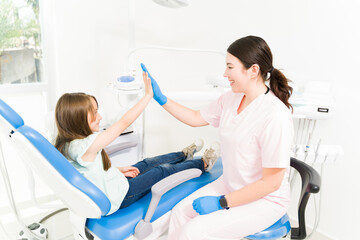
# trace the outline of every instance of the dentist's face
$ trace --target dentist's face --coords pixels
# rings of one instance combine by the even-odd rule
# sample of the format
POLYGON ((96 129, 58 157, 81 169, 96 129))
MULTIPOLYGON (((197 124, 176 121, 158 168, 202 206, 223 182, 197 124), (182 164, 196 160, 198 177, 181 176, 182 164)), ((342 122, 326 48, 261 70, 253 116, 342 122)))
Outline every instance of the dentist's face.
POLYGON ((90 128, 93 132, 97 132, 99 131, 99 127, 100 121, 102 118, 100 114, 98 112, 98 107, 96 101, 92 98, 91 97, 91 102, 93 106, 94 112, 95 113, 88 113, 88 123, 90 128))
POLYGON ((226 61, 226 69, 224 73, 224 77, 228 78, 231 87, 233 92, 238 93, 242 92, 246 92, 247 87, 250 82, 250 77, 249 70, 245 69, 244 65, 240 62, 240 60, 231 54, 227 52, 226 61))

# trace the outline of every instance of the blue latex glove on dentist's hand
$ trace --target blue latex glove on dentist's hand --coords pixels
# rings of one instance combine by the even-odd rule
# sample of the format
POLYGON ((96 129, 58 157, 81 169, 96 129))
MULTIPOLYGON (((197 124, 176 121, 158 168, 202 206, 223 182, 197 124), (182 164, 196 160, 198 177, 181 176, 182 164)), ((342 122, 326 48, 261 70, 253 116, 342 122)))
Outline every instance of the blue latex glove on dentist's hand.
POLYGON ((152 87, 154 95, 153 97, 161 106, 167 103, 167 97, 161 92, 160 88, 155 80, 150 74, 143 63, 141 63, 141 67, 143 71, 147 73, 149 78, 151 79, 152 87))
POLYGON ((200 197, 194 200, 192 206, 193 204, 193 209, 201 215, 207 214, 223 209, 220 205, 219 198, 220 200, 220 196, 203 196, 205 197, 200 197))

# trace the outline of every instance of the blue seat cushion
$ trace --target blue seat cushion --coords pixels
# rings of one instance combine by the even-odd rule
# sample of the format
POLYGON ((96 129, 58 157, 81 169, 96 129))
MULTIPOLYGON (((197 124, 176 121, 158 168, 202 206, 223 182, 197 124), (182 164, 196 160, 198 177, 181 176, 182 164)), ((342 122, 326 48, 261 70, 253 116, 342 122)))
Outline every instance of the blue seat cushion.
POLYGON ((272 225, 268 228, 262 231, 252 235, 246 237, 247 239, 256 240, 272 240, 281 238, 287 235, 291 228, 289 218, 287 214, 285 214, 285 215, 272 225))
MULTIPOLYGON (((109 240, 116 239, 124 239, 134 234, 135 227, 138 222, 145 217, 151 198, 151 192, 139 200, 128 207, 117 211, 109 216, 105 216, 100 219, 87 219, 86 227, 101 239, 105 239, 109 240)), ((181 184, 163 195, 153 216, 151 222, 155 221, 164 214, 171 210, 177 203, 198 189, 215 180, 222 174, 222 168, 221 159, 219 159, 211 171, 204 173, 198 177, 181 184)))

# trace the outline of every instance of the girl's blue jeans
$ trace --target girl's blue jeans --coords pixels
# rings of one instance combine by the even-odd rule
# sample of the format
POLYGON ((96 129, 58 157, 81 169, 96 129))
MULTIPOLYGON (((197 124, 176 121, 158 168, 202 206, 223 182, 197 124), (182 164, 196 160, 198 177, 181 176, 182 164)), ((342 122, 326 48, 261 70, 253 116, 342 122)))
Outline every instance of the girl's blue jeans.
POLYGON ((184 170, 192 168, 197 168, 204 172, 204 164, 201 159, 189 160, 183 161, 187 158, 183 152, 175 152, 167 154, 150 158, 147 158, 137 163, 133 166, 138 168, 140 172, 139 175, 134 178, 127 178, 129 183, 129 189, 122 203, 120 208, 124 208, 130 205, 151 191, 151 187, 158 182, 164 178, 170 175, 178 172, 184 170))

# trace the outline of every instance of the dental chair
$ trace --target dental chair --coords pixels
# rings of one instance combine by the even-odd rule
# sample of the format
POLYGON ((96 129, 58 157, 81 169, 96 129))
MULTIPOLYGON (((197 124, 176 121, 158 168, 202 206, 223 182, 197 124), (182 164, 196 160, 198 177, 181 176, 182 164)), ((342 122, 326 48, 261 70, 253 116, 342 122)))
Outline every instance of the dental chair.
MULTIPOLYGON (((79 173, 56 148, 34 129, 25 125, 23 119, 10 107, 0 99, 0 121, 1 139, 6 140, 14 145, 23 159, 28 161, 34 171, 45 181, 58 197, 69 209, 75 239, 133 239, 134 235, 138 239, 157 239, 167 228, 171 209, 181 200, 196 190, 218 178, 222 173, 222 167, 220 159, 210 172, 202 174, 199 170, 191 169, 172 175, 153 186, 152 191, 135 203, 108 216, 106 215, 110 208, 110 202, 103 192, 79 173)), ((287 214, 270 227, 258 233, 245 237, 250 240, 258 240, 262 239, 271 240, 286 237, 291 229, 291 239, 302 239, 306 238, 305 209, 311 193, 318 193, 320 189, 321 179, 319 175, 312 167, 301 161, 291 158, 291 166, 300 173, 302 185, 298 210, 298 227, 291 228, 289 218, 287 214)))
POLYGON ((103 192, 78 172, 58 150, 39 133, 30 127, 25 125, 23 120, 13 109, 0 99, 0 118, 1 140, 5 140, 14 146, 18 151, 19 156, 29 164, 34 172, 53 190, 55 194, 69 209, 70 221, 72 226, 75 239, 134 239, 157 239, 167 228, 171 209, 181 200, 196 190, 218 178, 222 173, 221 161, 217 161, 211 172, 202 174, 199 169, 190 169, 172 175, 154 185, 151 192, 133 204, 110 215, 106 216, 110 208, 110 201, 103 192))

